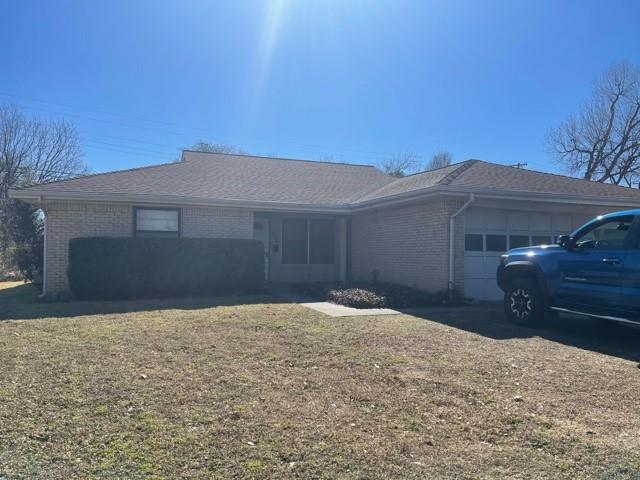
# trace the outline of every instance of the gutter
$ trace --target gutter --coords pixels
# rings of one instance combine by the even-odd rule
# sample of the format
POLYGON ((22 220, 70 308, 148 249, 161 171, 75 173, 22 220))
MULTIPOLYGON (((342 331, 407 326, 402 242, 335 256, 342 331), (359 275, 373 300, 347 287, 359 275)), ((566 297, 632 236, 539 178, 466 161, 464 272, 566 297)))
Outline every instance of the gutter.
POLYGON ((455 242, 455 218, 465 211, 475 200, 476 198, 473 192, 471 192, 468 199, 461 207, 461 208, 451 215, 449 221, 449 271, 448 282, 450 295, 454 288, 454 258, 455 250, 454 246, 455 242))
POLYGON ((44 201, 73 201, 144 205, 154 205, 208 207, 242 208, 260 211, 277 211, 346 214, 352 212, 348 205, 316 204, 306 204, 271 201, 250 201, 238 199, 229 199, 225 200, 167 195, 125 194, 59 192, 49 193, 43 191, 25 191, 16 189, 9 191, 9 197, 25 201, 34 204, 38 204, 44 201))
MULTIPOLYGON (((33 187, 26 189, 13 189, 9 191, 9 197, 23 200, 33 204, 45 201, 78 201, 95 202, 167 205, 176 206, 188 206, 246 208, 264 211, 288 211, 338 214, 353 214, 373 209, 389 207, 411 201, 416 201, 439 195, 458 196, 468 196, 471 188, 445 185, 437 185, 365 201, 348 204, 305 204, 271 201, 250 201, 239 199, 212 199, 171 195, 119 194, 59 191, 51 192, 33 187)), ((586 205, 627 208, 638 208, 640 199, 622 199, 587 196, 575 196, 560 194, 489 189, 475 187, 472 192, 479 198, 506 201, 529 201, 575 205, 586 205)))

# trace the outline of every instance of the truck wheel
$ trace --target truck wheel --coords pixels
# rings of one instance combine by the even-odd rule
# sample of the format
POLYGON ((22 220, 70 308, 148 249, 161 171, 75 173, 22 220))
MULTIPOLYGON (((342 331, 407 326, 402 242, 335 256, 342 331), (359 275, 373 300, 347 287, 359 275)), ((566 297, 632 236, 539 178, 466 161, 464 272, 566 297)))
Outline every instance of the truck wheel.
POLYGON ((509 286, 505 293, 504 300, 504 306, 505 312, 509 320, 517 325, 528 326, 533 326, 544 318, 544 307, 542 297, 536 283, 528 279, 515 279, 509 286))

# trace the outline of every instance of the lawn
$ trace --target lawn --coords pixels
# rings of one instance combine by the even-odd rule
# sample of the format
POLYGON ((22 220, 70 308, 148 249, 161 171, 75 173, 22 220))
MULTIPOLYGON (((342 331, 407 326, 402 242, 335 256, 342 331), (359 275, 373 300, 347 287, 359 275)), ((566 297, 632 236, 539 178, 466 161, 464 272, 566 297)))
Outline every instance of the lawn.
POLYGON ((7 284, 0 286, 0 409, 0 479, 352 478, 425 478, 640 479, 640 371, 637 367, 640 334, 635 330, 572 320, 535 331, 509 326, 495 310, 431 314, 422 318, 406 315, 370 317, 334 318, 268 297, 105 303, 34 304, 36 291, 29 285, 7 284))

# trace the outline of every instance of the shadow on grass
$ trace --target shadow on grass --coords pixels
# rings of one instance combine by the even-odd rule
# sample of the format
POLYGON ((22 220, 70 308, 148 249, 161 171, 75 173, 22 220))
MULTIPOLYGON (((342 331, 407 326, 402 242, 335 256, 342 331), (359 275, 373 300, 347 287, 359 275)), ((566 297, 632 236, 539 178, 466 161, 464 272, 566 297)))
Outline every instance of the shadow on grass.
POLYGON ((0 288, 0 321, 7 320, 22 320, 81 316, 125 313, 175 309, 182 310, 193 310, 213 307, 271 303, 286 303, 286 301, 266 293, 251 295, 233 295, 214 297, 202 297, 116 301, 95 301, 43 302, 38 299, 38 292, 35 286, 27 283, 7 288, 0 288))
POLYGON ((492 305, 483 308, 461 309, 457 312, 410 312, 411 315, 484 336, 496 340, 501 340, 538 337, 565 345, 613 356, 632 361, 640 361, 640 327, 630 326, 575 316, 564 315, 555 321, 548 320, 534 328, 516 326, 507 320, 501 308, 492 305))

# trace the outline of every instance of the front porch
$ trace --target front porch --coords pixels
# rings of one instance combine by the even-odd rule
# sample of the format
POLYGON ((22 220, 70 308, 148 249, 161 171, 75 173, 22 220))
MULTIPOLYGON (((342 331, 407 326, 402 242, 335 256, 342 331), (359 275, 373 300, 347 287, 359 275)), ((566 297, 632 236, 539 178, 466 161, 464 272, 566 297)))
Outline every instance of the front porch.
POLYGON ((343 281, 348 278, 349 220, 346 216, 265 212, 254 212, 253 238, 263 243, 265 254, 265 271, 267 282, 288 282, 343 281))

